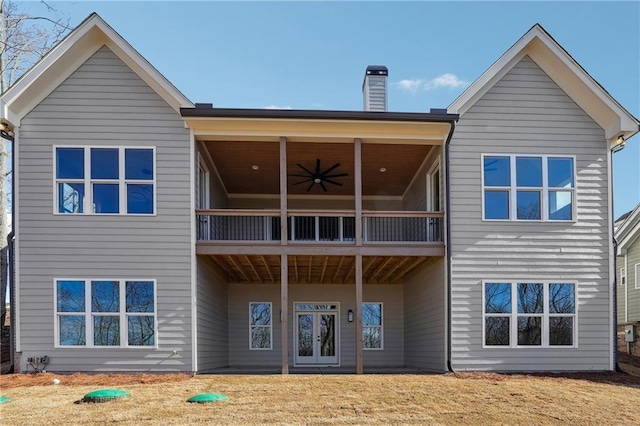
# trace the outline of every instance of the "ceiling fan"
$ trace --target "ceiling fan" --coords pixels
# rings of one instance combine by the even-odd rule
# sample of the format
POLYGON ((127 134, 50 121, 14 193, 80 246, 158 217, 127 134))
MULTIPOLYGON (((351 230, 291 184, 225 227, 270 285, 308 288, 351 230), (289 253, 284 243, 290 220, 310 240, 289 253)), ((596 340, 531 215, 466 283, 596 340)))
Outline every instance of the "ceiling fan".
POLYGON ((310 182, 310 184, 306 190, 308 193, 316 184, 320 185, 324 192, 328 191, 325 183, 340 186, 344 184, 331 179, 348 176, 348 173, 329 174, 341 165, 339 162, 321 172, 321 163, 320 159, 316 159, 316 164, 315 171, 311 171, 299 163, 295 164, 302 169, 307 174, 287 174, 290 176, 304 178, 304 180, 294 183, 294 186, 310 182))

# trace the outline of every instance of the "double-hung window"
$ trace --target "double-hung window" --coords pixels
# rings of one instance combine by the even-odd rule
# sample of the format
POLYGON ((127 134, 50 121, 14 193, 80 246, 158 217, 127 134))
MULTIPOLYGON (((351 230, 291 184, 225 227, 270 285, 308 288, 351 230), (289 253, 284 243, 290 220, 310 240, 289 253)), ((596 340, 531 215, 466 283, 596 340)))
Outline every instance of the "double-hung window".
POLYGON ((156 320, 155 281, 151 280, 142 281, 136 280, 72 280, 55 280, 56 345, 62 347, 141 347, 156 346, 156 320))
POLYGON ((622 267, 624 268, 620 268, 620 285, 625 286, 627 282, 627 279, 626 268, 622 267))
POLYGON ((371 350, 374 349, 383 349, 383 307, 382 303, 362 303, 362 328, 363 349, 371 350))
POLYGON ((575 347, 576 309, 575 284, 556 282, 484 282, 484 347, 575 347))
POLYGON ((272 304, 269 302, 251 302, 249 305, 249 318, 250 350, 268 350, 272 349, 272 304))
POLYGON ((568 221, 574 220, 575 195, 574 157, 511 155, 483 155, 483 219, 488 220, 568 221))
POLYGON ((155 214, 155 148, 91 147, 55 147, 55 187, 56 213, 63 214, 155 214))

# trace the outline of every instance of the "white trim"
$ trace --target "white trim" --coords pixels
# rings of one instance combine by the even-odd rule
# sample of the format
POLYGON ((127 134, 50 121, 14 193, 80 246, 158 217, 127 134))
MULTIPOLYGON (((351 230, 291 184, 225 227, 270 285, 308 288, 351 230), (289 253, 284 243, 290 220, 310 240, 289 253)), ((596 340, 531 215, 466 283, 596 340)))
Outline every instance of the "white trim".
POLYGON ((557 280, 538 280, 534 279, 528 280, 490 279, 481 281, 482 289, 482 349, 578 349, 578 285, 577 281, 559 279, 557 280), (534 283, 543 285, 543 312, 536 314, 519 313, 518 309, 517 290, 520 283, 534 283), (574 286, 574 314, 551 314, 549 311, 549 284, 570 284, 574 286), (486 313, 486 284, 507 284, 510 286, 511 298, 511 312, 507 313, 486 313), (569 317, 573 318, 573 345, 549 345, 549 319, 553 317, 569 317), (518 317, 541 317, 541 345, 518 345, 518 327, 517 325, 518 317), (486 319, 491 317, 509 318, 509 345, 486 345, 486 319))
POLYGON ((614 330, 617 320, 614 316, 615 308, 618 301, 614 297, 616 288, 615 287, 616 278, 615 259, 614 221, 613 214, 614 210, 613 197, 613 169, 612 158, 613 154, 611 149, 606 149, 607 185, 607 207, 606 211, 607 219, 607 241, 608 263, 607 273, 608 283, 608 295, 609 301, 607 322, 609 333, 608 332, 609 346, 609 369, 614 372, 616 367, 614 354, 617 350, 617 330, 614 330))
POLYGON ((629 247, 638 238, 640 238, 640 202, 622 223, 615 232, 615 238, 618 243, 618 254, 621 254, 622 250, 629 247))
POLYGON ((363 346, 363 350, 368 351, 384 351, 384 309, 383 302, 362 302, 363 308, 362 310, 364 315, 364 305, 370 304, 373 305, 380 305, 381 324, 379 326, 373 325, 364 325, 364 318, 362 322, 363 334, 364 338, 364 327, 373 328, 379 328, 380 330, 381 346, 378 348, 367 348, 363 346))
POLYGON ((155 146, 121 145, 63 145, 52 145, 53 171, 53 216, 135 216, 150 217, 157 216, 157 186, 158 182, 157 169, 157 155, 155 146), (118 150, 118 161, 119 175, 118 179, 91 179, 91 149, 111 149, 118 150), (84 179, 57 179, 57 152, 58 148, 64 149, 68 148, 83 149, 84 163, 84 179), (141 180, 126 179, 125 160, 125 154, 127 150, 137 150, 152 150, 153 174, 153 179, 141 180), (59 213, 58 184, 66 182, 83 183, 85 193, 82 213, 59 213), (119 184, 119 206, 118 213, 95 213, 93 205, 93 183, 104 183, 119 184), (153 213, 127 213, 127 184, 153 185, 153 213))
POLYGON ((640 263, 636 263, 634 266, 635 280, 635 289, 640 289, 640 263))
POLYGON ((249 301, 248 320, 248 328, 249 338, 248 345, 250 351, 260 351, 273 350, 273 323, 274 319, 273 310, 273 306, 272 302, 249 301), (270 340, 268 348, 252 348, 252 327, 261 328, 268 328, 264 325, 252 325, 252 310, 251 308, 253 304, 258 304, 269 305, 270 319, 268 327, 270 331, 270 340))
POLYGON ((197 263, 196 248, 197 236, 195 206, 195 160, 196 144, 194 131, 190 128, 190 147, 189 151, 190 165, 190 204, 191 208, 190 213, 190 234, 191 280, 190 284, 191 294, 191 320, 192 328, 191 332, 192 340, 191 354, 192 372, 198 372, 198 316, 198 292, 197 281, 198 277, 197 270, 197 263))
POLYGON ((63 349, 76 349, 80 348, 91 349, 144 349, 148 350, 153 349, 158 349, 159 345, 158 330, 157 295, 157 280, 145 278, 53 278, 53 287, 54 341, 54 348, 63 349), (114 313, 96 313, 100 316, 117 316, 119 319, 119 331, 120 345, 94 345, 93 338, 93 320, 94 314, 91 309, 91 297, 92 281, 106 281, 118 283, 119 297, 119 311, 114 313), (59 313, 57 309, 57 283, 62 281, 74 281, 83 283, 85 295, 85 310, 82 312, 75 312, 59 313), (126 312, 126 282, 151 282, 153 285, 154 309, 152 313, 147 312, 133 313, 126 312), (128 324, 127 320, 128 316, 152 316, 154 319, 154 344, 146 346, 134 346, 128 344, 128 324), (83 316, 85 319, 85 345, 61 345, 59 333, 59 318, 62 316, 83 316))
POLYGON ((442 187, 443 189, 442 181, 441 162, 440 155, 438 155, 433 162, 427 171, 426 178, 426 202, 426 210, 429 211, 443 211, 442 204, 442 187), (433 204, 433 178, 436 173, 438 174, 439 190, 438 192, 439 196, 438 205, 439 203, 439 209, 435 210, 433 204))
MULTIPOLYGON (((19 198, 20 189, 19 184, 19 174, 20 170, 19 163, 19 127, 14 127, 14 140, 12 143, 12 150, 15 162, 12 163, 12 177, 14 184, 14 190, 12 194, 12 203, 15 216, 12 216, 15 227, 13 230, 15 239, 14 242, 14 281, 12 291, 16 291, 13 295, 14 299, 14 306, 10 307, 15 309, 15 314, 11 311, 10 315, 15 316, 15 352, 20 353, 21 351, 20 302, 20 266, 19 243, 20 229, 19 198)), ((19 360, 14 359, 14 363, 19 360)))
POLYGON ((521 154, 487 153, 482 153, 480 166, 481 172, 480 186, 481 190, 482 221, 491 222, 516 222, 520 223, 524 222, 533 223, 541 222, 548 223, 573 223, 577 222, 577 160, 575 155, 521 154), (508 157, 510 166, 510 186, 499 186, 485 187, 484 182, 484 163, 485 157, 508 157), (516 165, 517 158, 541 158, 541 163, 542 183, 542 187, 518 187, 516 177, 517 170, 516 165), (564 158, 572 160, 573 183, 573 187, 569 188, 548 187, 548 160, 554 158, 564 158), (509 208, 509 218, 505 219, 487 219, 485 216, 485 189, 490 191, 503 192, 508 192, 509 208), (549 192, 556 191, 571 192, 572 210, 571 209, 572 220, 557 220, 549 219, 549 213, 548 198, 549 192), (517 196, 518 190, 536 192, 540 193, 540 219, 517 219, 517 196))
POLYGON ((564 91, 605 130, 605 136, 607 140, 613 140, 622 135, 627 139, 638 132, 640 122, 625 109, 590 76, 540 25, 536 24, 513 45, 476 80, 456 99, 448 106, 448 112, 463 115, 493 86, 524 57, 528 56, 564 91))

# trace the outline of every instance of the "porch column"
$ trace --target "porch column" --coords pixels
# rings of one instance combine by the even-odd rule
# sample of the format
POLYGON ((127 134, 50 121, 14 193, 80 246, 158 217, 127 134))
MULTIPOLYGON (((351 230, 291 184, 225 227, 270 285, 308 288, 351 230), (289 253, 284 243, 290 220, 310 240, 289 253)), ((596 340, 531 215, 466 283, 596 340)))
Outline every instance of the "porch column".
POLYGON ((362 228, 363 230, 362 221, 362 148, 361 139, 354 139, 354 175, 355 183, 354 181, 355 199, 355 235, 356 245, 359 246, 362 244, 362 228))
POLYGON ((288 208, 287 203, 287 149, 286 151, 287 141, 285 137, 280 137, 280 200, 281 238, 281 245, 287 245, 288 233, 287 212, 288 208))
POLYGON ((282 374, 289 374, 288 349, 288 271, 288 256, 282 253, 281 258, 281 360, 282 374))
POLYGON ((363 355, 362 332, 362 313, 363 291, 363 263, 361 254, 357 254, 355 258, 355 276, 356 298, 355 327, 356 325, 356 374, 363 374, 363 355))

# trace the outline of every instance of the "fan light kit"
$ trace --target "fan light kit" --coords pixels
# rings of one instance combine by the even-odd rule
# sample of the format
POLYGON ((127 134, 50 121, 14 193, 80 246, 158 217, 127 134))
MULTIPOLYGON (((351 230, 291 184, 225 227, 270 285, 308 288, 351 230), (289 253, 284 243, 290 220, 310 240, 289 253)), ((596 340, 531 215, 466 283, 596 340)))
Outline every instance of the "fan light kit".
POLYGON ((257 165, 253 165, 252 164, 251 169, 255 171, 259 169, 259 166, 257 165))
POLYGON ((316 159, 316 164, 315 171, 310 170, 299 163, 295 164, 306 173, 304 174, 288 174, 288 176, 304 178, 304 180, 294 183, 293 186, 311 182, 305 192, 308 192, 318 183, 324 192, 328 192, 327 186, 324 184, 330 184, 338 186, 343 186, 343 184, 332 179, 348 176, 348 173, 329 174, 341 165, 339 162, 321 172, 321 163, 320 159, 316 159))
POLYGON ((380 173, 384 173, 388 170, 384 167, 381 167, 379 170, 380 173))

